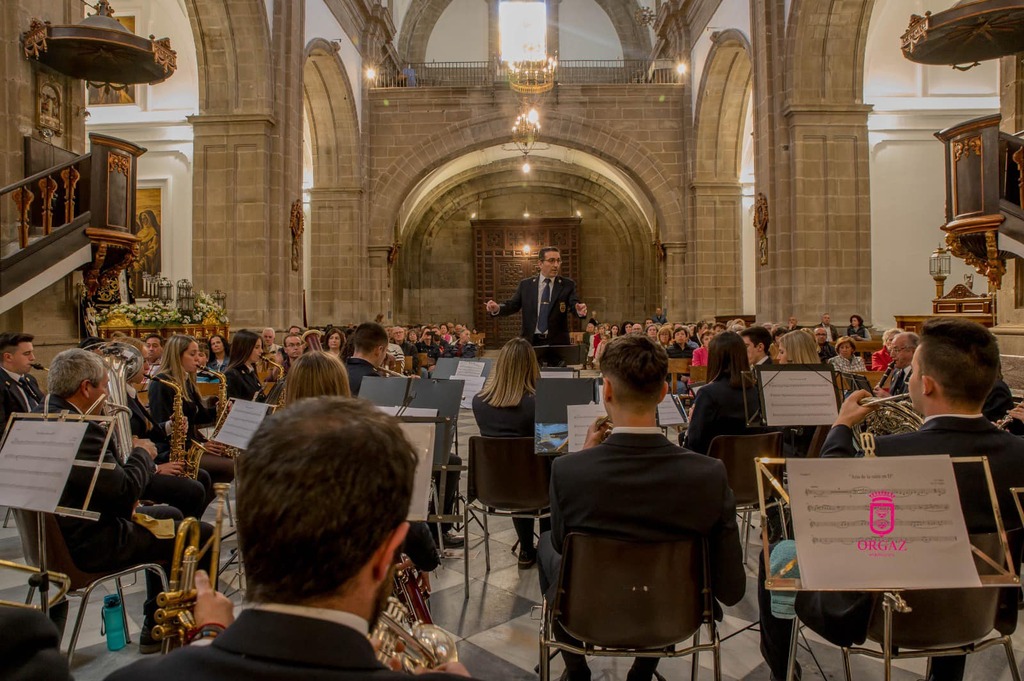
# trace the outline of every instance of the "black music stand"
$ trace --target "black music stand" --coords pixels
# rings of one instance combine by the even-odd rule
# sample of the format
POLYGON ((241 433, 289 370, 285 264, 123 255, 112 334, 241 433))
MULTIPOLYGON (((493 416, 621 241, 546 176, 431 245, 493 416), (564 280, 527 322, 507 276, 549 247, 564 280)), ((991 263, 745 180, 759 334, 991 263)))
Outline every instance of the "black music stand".
POLYGON ((565 453, 568 445, 568 405, 585 405, 595 402, 596 380, 592 378, 572 378, 566 379, 540 378, 537 383, 535 410, 535 453, 546 455, 557 455, 565 453))
POLYGON ((745 410, 748 418, 748 427, 799 427, 823 425, 832 425, 837 417, 842 399, 836 387, 836 371, 831 365, 811 364, 774 365, 757 365, 751 370, 758 393, 758 404, 747 406, 746 391, 744 391, 745 410), (808 417, 806 409, 800 407, 779 409, 776 403, 780 396, 767 389, 774 383, 776 388, 781 384, 774 382, 785 379, 804 380, 804 387, 799 389, 803 391, 810 390, 820 392, 822 396, 814 403, 820 407, 824 406, 827 415, 820 408, 818 413, 808 417), (834 400, 835 412, 828 410, 829 400, 834 400))
POLYGON ((581 365, 583 362, 583 345, 560 345, 534 346, 534 351, 541 367, 563 367, 581 365))
POLYGON ((491 371, 493 364, 493 360, 489 358, 475 358, 471 359, 453 358, 439 358, 431 375, 435 379, 441 379, 462 378, 456 375, 460 364, 483 364, 481 376, 488 377, 491 371))

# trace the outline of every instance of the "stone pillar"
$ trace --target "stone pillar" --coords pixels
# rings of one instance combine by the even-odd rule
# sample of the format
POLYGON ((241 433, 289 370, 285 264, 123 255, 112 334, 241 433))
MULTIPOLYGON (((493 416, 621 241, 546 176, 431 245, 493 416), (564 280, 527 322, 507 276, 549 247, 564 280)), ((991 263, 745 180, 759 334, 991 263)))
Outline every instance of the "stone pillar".
POLYGON ((546 0, 547 10, 546 54, 553 57, 559 54, 559 8, 560 0, 546 0))
POLYGON ((493 61, 495 65, 500 61, 500 44, 499 21, 499 0, 486 0, 488 7, 488 58, 493 61))
POLYGON ((309 323, 315 325, 333 323, 363 321, 364 313, 360 300, 363 295, 361 283, 361 254, 365 248, 361 226, 362 189, 358 188, 314 188, 309 190, 311 243, 309 256, 311 263, 310 289, 307 293, 309 323))
MULTIPOLYGON (((1023 260, 1011 256, 1007 261, 1007 271, 1003 278, 1002 286, 996 297, 997 326, 993 330, 999 341, 1001 354, 1024 354, 1024 272, 1022 268, 1023 260)), ((1000 66, 1001 102, 1000 110, 1002 117, 1001 130, 1008 133, 1014 133, 1024 128, 1024 64, 1020 59, 1020 55, 1002 58, 1000 66)))
POLYGON ((379 313, 384 315, 383 323, 388 324, 393 319, 392 302, 392 278, 390 274, 387 261, 390 250, 390 245, 372 245, 367 248, 368 258, 367 262, 369 275, 364 283, 366 288, 363 292, 362 299, 365 303, 364 316, 360 321, 373 321, 379 313))
POLYGON ((692 291, 686 285, 687 278, 685 272, 687 246, 685 242, 678 241, 672 241, 661 244, 665 250, 665 259, 662 264, 665 272, 664 285, 664 296, 657 296, 659 303, 663 301, 671 319, 688 319, 693 318, 692 291))
POLYGON ((698 319, 711 319, 717 314, 742 314, 742 305, 740 231, 743 227, 742 190, 738 182, 696 182, 692 185, 694 213, 693 233, 695 244, 694 254, 695 284, 691 290, 690 312, 698 319))

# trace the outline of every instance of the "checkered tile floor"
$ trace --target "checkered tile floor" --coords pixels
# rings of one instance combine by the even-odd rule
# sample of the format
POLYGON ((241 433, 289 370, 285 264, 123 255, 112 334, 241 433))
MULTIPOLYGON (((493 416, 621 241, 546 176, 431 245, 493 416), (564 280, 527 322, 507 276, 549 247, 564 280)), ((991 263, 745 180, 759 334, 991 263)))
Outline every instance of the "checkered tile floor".
MULTIPOLYGON (((485 572, 482 537, 470 532, 470 598, 464 600, 462 552, 453 552, 433 575, 434 594, 429 601, 435 622, 454 633, 459 639, 459 655, 476 678, 531 681, 537 678, 533 670, 538 662, 538 622, 530 613, 541 601, 536 569, 518 570, 511 548, 517 537, 508 519, 490 520, 492 570, 485 572)), ((99 591, 91 602, 74 661, 73 674, 78 681, 99 681, 112 671, 140 658, 136 644, 117 652, 108 652, 99 631, 101 603, 104 592, 99 591)), ((770 675, 760 656, 756 631, 745 631, 722 644, 722 678, 728 681, 767 681, 770 675)), ((826 674, 822 678, 808 652, 800 652, 805 679, 843 679, 842 660, 839 650, 810 635, 810 645, 826 674)), ((966 679, 981 681, 1003 681, 1011 678, 1002 650, 993 647, 968 658, 966 679)), ((720 630, 723 638, 757 621, 755 573, 748 568, 747 594, 737 606, 728 608, 720 630)), ((598 658, 590 661, 595 681, 623 680, 632 661, 626 659, 598 658)), ((137 642, 145 586, 140 582, 126 589, 126 603, 132 622, 130 631, 137 642)), ((23 600, 26 592, 23 577, 8 571, 0 571, 0 599, 23 600)), ((21 560, 21 545, 12 521, 12 528, 0 530, 0 559, 21 560)), ((893 681, 910 681, 924 677, 924 661, 896 662, 893 681)), ((658 669, 667 679, 689 679, 689 658, 662 661, 658 669)), ((874 660, 854 659, 854 679, 882 679, 882 666, 874 660)), ((471 412, 463 410, 459 426, 460 453, 465 456, 470 436, 478 434, 471 412)), ((1019 629, 1014 638, 1018 660, 1024 663, 1024 633, 1019 629)), ((701 656, 702 678, 712 678, 710 654, 701 656)), ((226 560, 235 545, 233 537, 223 543, 222 560, 226 560)), ((65 646, 70 635, 71 624, 79 606, 72 603, 65 646)), ((554 678, 562 671, 560 660, 552 662, 554 678)), ((241 595, 232 597, 241 606, 241 595)), ((205 519, 212 522, 212 510, 205 519)))

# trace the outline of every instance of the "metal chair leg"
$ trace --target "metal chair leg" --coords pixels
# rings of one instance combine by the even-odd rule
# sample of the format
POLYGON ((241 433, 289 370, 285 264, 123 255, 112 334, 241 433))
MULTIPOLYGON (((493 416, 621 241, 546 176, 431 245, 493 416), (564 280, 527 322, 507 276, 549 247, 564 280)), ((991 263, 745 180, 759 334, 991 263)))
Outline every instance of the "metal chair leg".
POLYGON ((1016 661, 1014 652, 1012 642, 1009 636, 1005 636, 1003 639, 1003 645, 1006 653, 1011 674, 1013 681, 1021 681, 1021 673, 1016 661))
POLYGON ((752 525, 752 510, 748 509, 743 513, 744 523, 744 547, 743 564, 747 563, 749 549, 750 533, 752 525))
POLYGON ((235 525, 230 497, 230 495, 226 495, 225 498, 227 519, 230 527, 234 527, 235 525))
POLYGON ((713 632, 713 668, 714 677, 715 681, 721 681, 721 646, 716 628, 713 632))
POLYGON ((844 669, 846 681, 852 681, 851 655, 849 649, 845 647, 842 648, 843 655, 844 669))
POLYGON ((484 543, 485 559, 486 571, 490 572, 491 567, 489 545, 489 540, 488 513, 486 508, 483 513, 483 523, 484 543))
POLYGON ((11 517, 13 513, 13 509, 7 508, 4 521, 2 527, 5 529, 9 527, 9 522, 11 517))
POLYGON ((789 651, 787 665, 786 681, 794 681, 795 677, 796 659, 800 628, 799 620, 795 618, 793 620, 789 651))
POLYGON ((470 550, 468 529, 470 524, 470 520, 472 512, 468 503, 464 507, 464 547, 463 551, 464 557, 464 599, 468 601, 469 597, 469 558, 470 550))
POLYGON ((126 645, 131 644, 131 640, 129 630, 129 626, 127 614, 127 608, 125 602, 121 577, 117 577, 115 580, 116 591, 121 604, 121 611, 125 636, 126 645))
POLYGON ((550 662, 551 658, 547 644, 547 640, 550 636, 548 621, 549 615, 546 600, 542 594, 542 612, 540 628, 539 643, 540 660, 539 667, 540 681, 550 681, 550 662))
MULTIPOLYGON (((698 680, 699 668, 699 651, 694 651, 691 664, 691 680, 694 681, 698 680)), ((700 646, 700 628, 698 628, 694 635, 694 646, 700 646)))

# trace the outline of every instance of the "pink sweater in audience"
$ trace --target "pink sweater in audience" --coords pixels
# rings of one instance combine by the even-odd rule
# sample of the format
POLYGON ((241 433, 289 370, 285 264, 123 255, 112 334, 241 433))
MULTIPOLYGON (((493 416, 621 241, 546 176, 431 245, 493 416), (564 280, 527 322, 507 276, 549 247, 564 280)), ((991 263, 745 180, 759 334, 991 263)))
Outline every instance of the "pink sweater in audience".
POLYGON ((693 351, 691 362, 691 366, 708 366, 708 351, 707 347, 700 347, 693 351))

